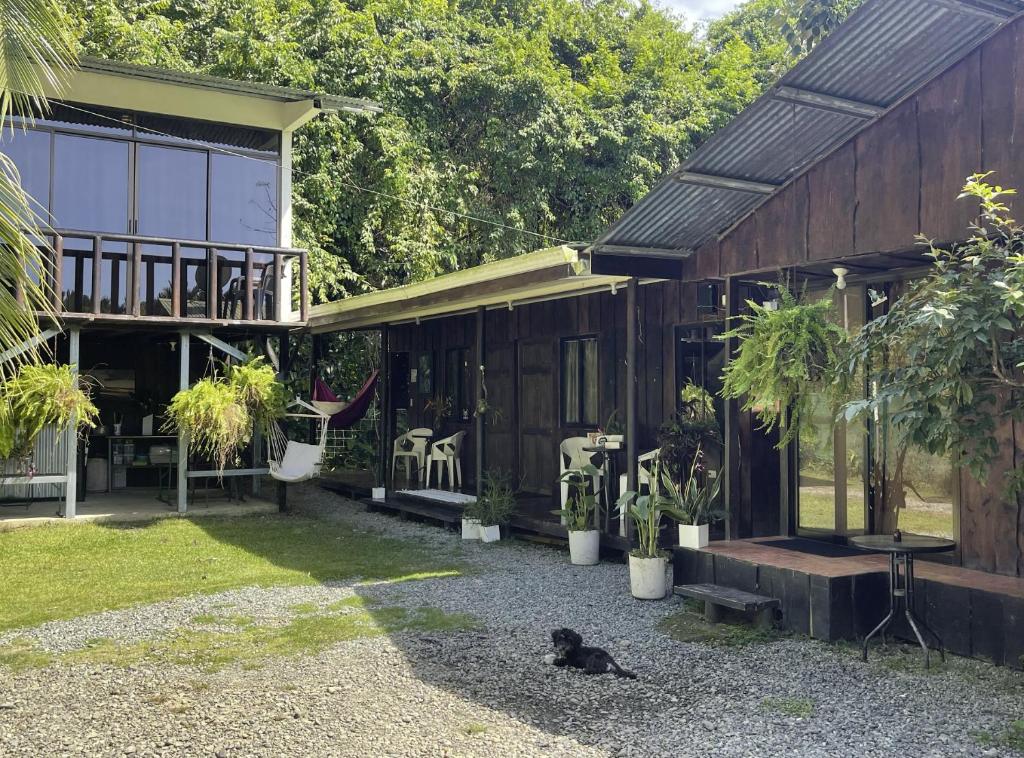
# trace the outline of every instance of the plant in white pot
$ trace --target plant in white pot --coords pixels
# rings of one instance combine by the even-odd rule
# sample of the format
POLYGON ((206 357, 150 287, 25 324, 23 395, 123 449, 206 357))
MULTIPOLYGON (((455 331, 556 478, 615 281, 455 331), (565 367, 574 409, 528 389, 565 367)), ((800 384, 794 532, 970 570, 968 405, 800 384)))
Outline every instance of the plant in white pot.
POLYGON ((562 517, 568 532, 571 563, 575 565, 596 565, 599 561, 600 533, 596 525, 598 510, 597 495, 588 492, 588 484, 599 471, 593 464, 587 464, 580 468, 568 470, 561 475, 560 480, 568 485, 569 491, 564 507, 551 512, 562 517))
POLYGON ((479 498, 471 502, 467 503, 464 507, 461 520, 461 538, 464 540, 480 540, 480 514, 481 502, 479 498))
POLYGON ((667 471, 662 471, 662 480, 667 496, 674 510, 678 512, 679 546, 688 548, 697 549, 707 546, 709 539, 709 524, 721 520, 724 514, 717 505, 721 484, 720 477, 710 478, 704 466, 702 448, 698 446, 685 482, 682 486, 678 488, 667 471))
POLYGON ((484 474, 482 494, 477 500, 477 511, 480 522, 479 529, 480 539, 486 543, 500 540, 500 528, 510 521, 516 506, 513 488, 510 483, 510 477, 503 472, 489 471, 484 474))
POLYGON ((625 492, 617 502, 621 517, 629 517, 634 524, 638 545, 629 555, 630 586, 633 597, 640 599, 662 600, 667 594, 668 586, 666 575, 667 554, 658 548, 658 539, 662 526, 661 519, 665 516, 678 520, 685 516, 673 506, 672 501, 661 494, 662 472, 658 458, 653 461, 650 490, 649 494, 641 495, 635 492, 625 492))

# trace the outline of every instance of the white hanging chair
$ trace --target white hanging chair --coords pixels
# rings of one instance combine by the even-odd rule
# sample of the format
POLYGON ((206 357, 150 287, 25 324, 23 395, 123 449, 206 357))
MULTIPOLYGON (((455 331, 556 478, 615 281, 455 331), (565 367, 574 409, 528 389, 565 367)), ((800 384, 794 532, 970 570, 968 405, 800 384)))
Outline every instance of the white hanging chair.
POLYGON ((300 399, 296 398, 288 407, 300 406, 311 412, 307 413, 286 413, 285 418, 303 418, 316 419, 319 423, 318 444, 307 444, 288 439, 280 425, 276 423, 271 426, 269 437, 269 453, 268 460, 271 476, 276 480, 288 483, 295 483, 309 480, 319 476, 326 448, 329 415, 318 408, 300 399))

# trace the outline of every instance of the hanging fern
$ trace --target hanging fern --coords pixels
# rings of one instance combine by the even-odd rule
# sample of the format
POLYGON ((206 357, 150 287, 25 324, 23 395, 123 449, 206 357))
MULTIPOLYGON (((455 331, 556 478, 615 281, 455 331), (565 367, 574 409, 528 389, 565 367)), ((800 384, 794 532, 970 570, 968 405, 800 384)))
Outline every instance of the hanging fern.
POLYGON ((831 396, 839 389, 834 385, 840 353, 847 338, 846 332, 830 320, 832 301, 830 297, 802 303, 784 285, 771 285, 779 292, 779 306, 774 310, 747 300, 751 313, 739 316, 740 324, 722 335, 722 339, 735 338, 739 340, 739 349, 724 371, 722 394, 725 398, 742 399, 742 410, 755 412, 766 430, 779 429, 778 449, 796 440, 801 425, 811 416, 812 395, 817 391, 825 391, 831 396))
POLYGON ((222 473, 229 463, 237 463, 240 451, 251 442, 254 428, 265 432, 285 411, 285 390, 274 374, 273 369, 258 359, 241 365, 227 367, 224 377, 216 376, 204 379, 175 395, 167 409, 166 429, 184 434, 188 437, 189 451, 212 460, 218 472, 222 473))
POLYGON ((79 427, 94 427, 99 411, 90 399, 89 386, 81 379, 76 387, 75 373, 70 366, 54 364, 25 364, 0 385, 0 459, 23 459, 31 455, 36 440, 46 425, 53 425, 62 430, 74 423, 79 427))

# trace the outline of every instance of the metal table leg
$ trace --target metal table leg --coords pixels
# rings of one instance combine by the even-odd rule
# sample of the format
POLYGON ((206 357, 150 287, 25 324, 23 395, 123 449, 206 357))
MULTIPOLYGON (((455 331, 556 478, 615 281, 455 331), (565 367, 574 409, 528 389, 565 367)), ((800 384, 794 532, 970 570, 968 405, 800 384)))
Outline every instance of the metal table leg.
POLYGON ((889 586, 890 608, 888 613, 883 619, 864 639, 862 649, 862 661, 867 661, 868 647, 870 640, 880 632, 882 636, 883 644, 885 644, 885 632, 892 623, 896 615, 896 611, 898 592, 898 570, 896 556, 895 554, 890 554, 889 581, 889 586))

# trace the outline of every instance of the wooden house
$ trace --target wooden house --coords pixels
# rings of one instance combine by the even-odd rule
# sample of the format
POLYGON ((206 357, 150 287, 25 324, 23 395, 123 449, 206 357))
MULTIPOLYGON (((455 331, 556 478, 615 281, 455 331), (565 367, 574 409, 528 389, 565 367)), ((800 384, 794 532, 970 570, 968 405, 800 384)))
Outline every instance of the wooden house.
MULTIPOLYGON (((50 228, 44 273, 60 323, 41 324, 53 359, 70 364, 95 385, 101 425, 82 441, 71 435, 58 444, 50 430, 37 443, 32 477, 11 461, 0 463, 0 497, 16 506, 2 509, 3 518, 54 513, 44 501, 60 498, 62 515, 187 510, 187 491, 210 478, 210 468, 177 453, 183 442, 160 429, 160 411, 175 392, 209 371, 211 359, 244 355, 243 347, 274 357, 287 350, 286 334, 305 325, 308 313, 306 252, 291 245, 291 146, 293 132, 323 112, 376 112, 377 106, 361 100, 94 59, 83 59, 63 90, 52 94, 50 112, 4 125, 0 149, 14 160, 24 186, 50 228)), ((266 472, 262 451, 253 449, 245 465, 226 473, 237 482, 266 472)))
MULTIPOLYGON (((732 346, 716 339, 728 317, 741 313, 746 299, 770 299, 762 283, 784 276, 811 291, 828 292, 841 273, 846 288, 833 292, 837 320, 852 329, 884 311, 886 300, 926 265, 914 236, 921 232, 942 243, 963 239, 976 209, 956 198, 968 174, 991 169, 1001 185, 1024 188, 1024 22, 1021 3, 962 0, 867 0, 839 29, 593 242, 492 263, 418 285, 314 307, 308 323, 313 333, 380 328, 384 337, 387 440, 406 428, 431 427, 438 434, 466 431, 465 485, 489 468, 511 471, 525 495, 515 529, 553 535, 562 531, 551 511, 556 499, 560 441, 601 428, 614 411, 625 426, 626 449, 619 466, 634 484, 638 455, 658 445, 658 429, 677 409, 680 388, 689 381, 715 392, 732 346), (450 400, 451 414, 438 423, 434 400, 450 400), (488 413, 473 413, 484 397, 488 413)), ((722 402, 718 412, 724 441, 720 464, 728 516, 709 549, 676 551, 677 578, 723 584, 782 597, 786 627, 826 639, 863 635, 887 601, 884 559, 847 550, 848 537, 883 530, 881 494, 872 484, 870 469, 886 465, 883 422, 835 429, 823 412, 819 431, 782 451, 735 402, 722 402)), ((956 552, 919 567, 917 581, 924 614, 952 650, 1019 666, 1024 652, 1024 506, 1004 497, 997 477, 983 486, 945 459, 911 450, 904 529, 953 538, 956 552)), ((1020 423, 1006 419, 1003 467, 1018 465, 1020 423)), ((605 545, 622 548, 624 541, 612 526, 605 545)))

